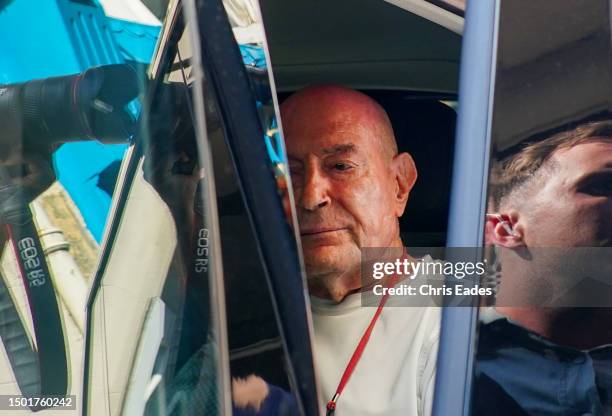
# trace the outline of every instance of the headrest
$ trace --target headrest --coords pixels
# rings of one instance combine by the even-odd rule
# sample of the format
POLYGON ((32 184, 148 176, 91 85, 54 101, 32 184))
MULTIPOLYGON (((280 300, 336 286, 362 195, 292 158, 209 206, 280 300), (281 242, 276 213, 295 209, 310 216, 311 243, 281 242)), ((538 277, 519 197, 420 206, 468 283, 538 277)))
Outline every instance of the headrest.
MULTIPOLYGON (((456 113, 454 109, 435 98, 415 98, 410 93, 400 92, 379 91, 367 93, 384 107, 391 120, 400 152, 409 152, 415 161, 418 173, 417 181, 410 194, 406 210, 400 222, 402 233, 446 233, 447 225, 454 147, 456 113)), ((414 244, 410 241, 403 242, 408 245, 414 244)))

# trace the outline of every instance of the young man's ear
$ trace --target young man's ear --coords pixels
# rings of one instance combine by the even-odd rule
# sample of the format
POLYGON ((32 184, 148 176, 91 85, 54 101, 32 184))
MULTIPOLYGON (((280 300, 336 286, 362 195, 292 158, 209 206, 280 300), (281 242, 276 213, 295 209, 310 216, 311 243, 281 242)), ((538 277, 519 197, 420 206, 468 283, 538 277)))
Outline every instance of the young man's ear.
POLYGON ((395 192, 396 212, 396 216, 400 217, 403 215, 410 192, 416 182, 417 176, 417 170, 413 159, 409 153, 403 152, 405 153, 400 153, 393 158, 392 163, 394 168, 396 187, 395 192))
POLYGON ((499 246, 507 248, 515 248, 524 245, 522 232, 521 228, 516 226, 518 219, 518 213, 514 211, 507 213, 490 213, 486 214, 485 233, 485 244, 499 246))

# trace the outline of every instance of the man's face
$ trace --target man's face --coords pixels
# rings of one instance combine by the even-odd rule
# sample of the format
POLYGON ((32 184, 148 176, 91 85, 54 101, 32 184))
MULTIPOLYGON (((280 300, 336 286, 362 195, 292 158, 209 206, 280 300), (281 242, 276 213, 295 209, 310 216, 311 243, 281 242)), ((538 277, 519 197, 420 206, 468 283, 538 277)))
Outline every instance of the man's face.
POLYGON ((502 246, 512 249, 501 253, 504 278, 497 298, 498 306, 561 307, 609 306, 612 288, 609 284, 612 237, 612 141, 593 139, 570 148, 556 151, 542 168, 547 170, 520 199, 510 203, 517 209, 506 207, 506 214, 513 222, 515 235, 506 235, 500 227, 496 227, 502 246))
POLYGON ((283 125, 305 261, 308 277, 333 273, 353 272, 360 265, 360 247, 384 247, 399 243, 398 219, 398 204, 394 197, 397 192, 397 183, 391 167, 393 156, 381 146, 380 130, 375 117, 369 117, 367 112, 352 111, 346 106, 322 108, 312 105, 300 109, 299 113, 283 119, 283 125))
POLYGON ((562 149, 552 154, 552 161, 556 166, 550 175, 529 201, 528 207, 523 214, 524 242, 527 247, 612 247, 612 140, 602 140, 583 143, 568 149, 562 149))

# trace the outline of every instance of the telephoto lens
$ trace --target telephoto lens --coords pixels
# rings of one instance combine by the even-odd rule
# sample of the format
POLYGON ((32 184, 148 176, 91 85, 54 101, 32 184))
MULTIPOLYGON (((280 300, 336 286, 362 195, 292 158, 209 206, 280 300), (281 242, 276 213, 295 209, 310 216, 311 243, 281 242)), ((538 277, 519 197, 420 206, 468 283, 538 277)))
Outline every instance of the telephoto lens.
POLYGON ((40 150, 47 150, 52 144, 70 141, 94 139, 106 143, 117 143, 126 142, 136 133, 137 121, 127 108, 128 103, 136 98, 138 93, 138 78, 134 69, 123 63, 90 68, 79 74, 28 81, 24 83, 0 86, 0 123, 3 127, 3 132, 0 138, 0 153, 22 141, 25 148, 40 150))

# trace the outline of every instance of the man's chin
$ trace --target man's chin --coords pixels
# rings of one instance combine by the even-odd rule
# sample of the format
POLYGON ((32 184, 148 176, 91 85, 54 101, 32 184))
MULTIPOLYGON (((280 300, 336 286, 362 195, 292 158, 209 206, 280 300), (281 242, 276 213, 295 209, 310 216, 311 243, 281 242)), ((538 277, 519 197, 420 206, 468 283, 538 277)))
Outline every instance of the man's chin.
POLYGON ((306 243, 303 247, 304 258, 308 275, 315 274, 321 274, 332 273, 348 269, 350 263, 359 262, 359 251, 351 250, 350 248, 333 245, 322 245, 310 246, 306 243), (354 257, 356 258, 351 261, 354 257))
POLYGON ((329 258, 337 257, 342 255, 346 252, 346 248, 344 248, 338 245, 312 244, 303 241, 302 246, 303 252, 306 259, 313 263, 329 258))

